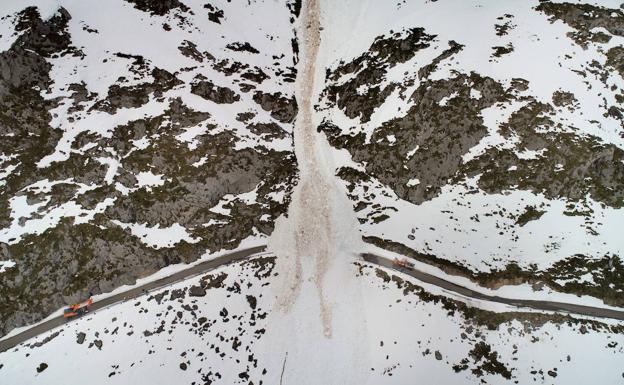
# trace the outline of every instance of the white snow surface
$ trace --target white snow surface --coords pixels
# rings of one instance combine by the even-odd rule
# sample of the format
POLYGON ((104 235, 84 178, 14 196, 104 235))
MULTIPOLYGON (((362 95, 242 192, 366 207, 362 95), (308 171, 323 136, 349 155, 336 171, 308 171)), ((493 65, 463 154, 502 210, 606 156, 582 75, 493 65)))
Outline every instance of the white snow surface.
MULTIPOLYGON (((566 35, 574 29, 560 21, 550 22, 546 15, 533 9, 539 1, 499 1, 485 4, 470 0, 387 2, 368 0, 348 0, 323 4, 323 46, 318 60, 327 68, 335 68, 341 62, 349 62, 367 50, 376 37, 414 27, 423 27, 427 34, 437 35, 430 47, 420 51, 411 59, 390 69, 382 84, 414 78, 416 83, 403 94, 408 95, 419 85, 418 70, 447 48, 450 40, 463 44, 463 49, 440 63, 428 78, 434 80, 454 78, 456 73, 469 74, 473 72, 490 77, 508 87, 512 78, 528 79, 529 89, 526 94, 546 103, 552 102, 553 92, 571 91, 577 100, 574 109, 558 108, 551 118, 562 126, 556 130, 595 137, 601 142, 624 148, 621 123, 594 106, 614 103, 616 91, 609 89, 613 85, 624 87, 624 80, 613 70, 605 86, 598 78, 585 78, 578 74, 595 59, 604 64, 606 49, 624 44, 624 38, 614 35, 607 44, 590 43, 585 50, 566 35), (511 14, 514 26, 503 36, 496 35, 494 25, 503 14, 511 14), (492 47, 513 43, 513 52, 490 62, 492 47)), ((487 194, 476 186, 478 176, 462 185, 447 184, 439 196, 418 205, 402 200, 387 186, 375 179, 357 186, 353 194, 371 205, 357 213, 358 219, 367 222, 361 226, 362 233, 404 244, 412 249, 465 265, 471 269, 486 272, 503 267, 513 262, 524 268, 534 263, 540 270, 577 253, 593 260, 608 255, 624 255, 624 241, 617 229, 624 227, 624 209, 607 206, 587 196, 580 207, 592 211, 591 218, 566 215, 568 202, 564 199, 554 200, 537 193, 512 189, 496 194, 487 194), (541 208, 546 214, 520 228, 513 220, 530 205, 541 208), (373 211, 390 217, 376 224, 369 219, 373 211)), ((518 137, 504 138, 498 130, 514 113, 526 104, 523 100, 494 104, 480 112, 489 133, 462 158, 465 164, 489 148, 514 149, 518 144, 518 137)), ((391 95, 372 115, 370 122, 362 123, 359 118, 350 119, 336 106, 331 105, 321 114, 346 134, 363 132, 369 139, 376 128, 388 120, 403 116, 411 103, 391 95)), ((544 155, 543 150, 524 150, 515 152, 520 159, 534 159, 544 155)), ((345 160, 336 164, 336 169, 345 166, 362 169, 347 156, 345 160)), ((620 8, 619 1, 586 2, 607 7, 620 8)), ((451 94, 440 101, 440 106, 448 103, 455 95, 451 94)), ((473 89, 470 96, 477 99, 481 96, 473 89)), ((407 186, 415 186, 418 179, 411 179, 407 186)), ((417 147, 407 157, 417 152, 417 147)))
MULTIPOLYGON (((198 285, 205 274, 150 293, 136 300, 106 308, 39 337, 0 355, 2 379, 8 383, 31 384, 79 383, 67 377, 67 373, 81 373, 93 384, 124 384, 149 380, 154 385, 175 383, 188 384, 209 378, 216 384, 245 383, 239 374, 245 373, 254 379, 273 384, 317 384, 319 380, 337 378, 344 381, 323 383, 356 383, 349 378, 357 378, 360 384, 408 384, 424 372, 429 382, 442 384, 449 383, 479 384, 483 380, 490 384, 529 383, 578 384, 592 382, 604 384, 617 383, 621 377, 622 337, 597 329, 579 333, 582 325, 549 323, 534 327, 522 321, 510 320, 495 330, 471 324, 458 312, 450 314, 440 304, 421 300, 414 294, 406 293, 393 282, 384 282, 370 265, 364 265, 359 275, 349 278, 359 282, 359 293, 366 298, 361 315, 365 318, 352 320, 352 329, 361 323, 367 337, 352 341, 336 335, 330 339, 321 338, 311 346, 297 347, 306 342, 308 330, 302 329, 294 336, 272 317, 259 317, 276 306, 276 299, 271 293, 280 278, 273 272, 264 277, 269 265, 254 265, 253 261, 225 266, 210 273, 211 277, 227 274, 223 284, 207 290, 206 296, 171 299, 172 292, 198 285), (511 379, 485 372, 482 377, 472 375, 471 370, 484 362, 471 360, 469 352, 479 343, 488 344, 497 354, 497 359, 511 372, 511 379), (366 361, 352 362, 353 343, 365 350, 366 361), (298 361, 297 349, 309 348, 306 361, 298 361), (458 365, 467 357, 467 370, 455 372, 451 365, 458 365), (317 366, 328 361, 328 356, 336 360, 334 365, 323 368, 317 366), (57 336, 38 347, 34 345, 59 332, 57 336), (43 362, 49 366, 40 374, 35 370, 43 362), (77 344, 78 333, 85 333, 84 343, 77 344), (303 372, 315 377, 293 377, 303 372), (255 308, 250 306, 250 298, 256 299, 255 308), (549 376, 546 371, 556 371, 556 377, 549 376), (94 344, 101 340, 101 349, 94 344)), ((308 327, 320 326, 315 320, 315 308, 310 306, 308 327)), ((350 308, 348 303, 341 303, 340 309, 350 308)))
POLYGON ((189 243, 194 243, 200 241, 191 237, 186 228, 177 223, 170 226, 161 228, 159 224, 151 227, 146 224, 138 224, 134 223, 130 224, 117 221, 111 221, 125 229, 129 229, 133 236, 138 237, 140 241, 156 249, 165 247, 169 248, 182 241, 189 243))
MULTIPOLYGON (((62 98, 59 106, 51 111, 53 129, 63 131, 55 150, 38 161, 38 168, 49 168, 56 162, 65 161, 74 153, 81 153, 96 144, 90 143, 80 149, 73 148, 74 141, 80 134, 93 133, 109 138, 116 127, 137 120, 162 114, 168 107, 171 99, 180 98, 184 104, 195 111, 210 113, 209 119, 195 127, 190 127, 176 139, 194 149, 196 136, 207 132, 232 131, 237 138, 235 145, 236 150, 260 146, 277 151, 293 151, 290 138, 270 140, 250 132, 246 124, 236 119, 241 110, 255 113, 254 122, 278 124, 286 133, 292 133, 291 125, 278 122, 252 100, 253 92, 238 92, 240 100, 231 104, 217 104, 190 93, 190 86, 194 78, 203 76, 217 85, 237 90, 242 79, 238 73, 228 76, 209 65, 202 65, 181 53, 178 48, 187 40, 197 44, 197 51, 210 53, 217 60, 234 60, 264 71, 269 77, 254 88, 265 93, 281 92, 285 97, 291 97, 293 90, 292 84, 283 82, 276 73, 292 65, 291 46, 292 25, 288 21, 291 13, 283 4, 269 2, 230 4, 226 1, 216 1, 214 5, 227 11, 220 24, 209 21, 204 0, 183 0, 190 9, 182 14, 186 20, 178 20, 172 13, 164 16, 151 15, 122 0, 102 1, 62 0, 6 0, 0 7, 2 14, 8 16, 0 22, 0 49, 7 50, 19 35, 14 33, 15 14, 29 6, 36 6, 44 20, 56 14, 61 6, 72 16, 68 26, 72 45, 84 52, 82 56, 62 55, 48 60, 52 67, 50 75, 53 81, 50 92, 42 91, 44 99, 62 98), (153 78, 149 73, 154 67, 165 70, 184 82, 157 98, 151 95, 149 102, 137 108, 121 108, 113 114, 90 109, 97 100, 105 98, 111 85, 120 84, 118 79, 124 78, 123 87, 152 82, 153 78), (72 106, 70 84, 83 84, 96 99, 81 102, 83 111, 70 111, 72 106), (132 71, 132 60, 117 56, 117 53, 143 56, 148 72, 137 74, 132 71), (248 42, 261 53, 255 54, 230 50, 225 47, 232 42, 248 42), (163 28, 164 22, 171 26, 169 32, 163 28), (256 26, 248 30, 239 26, 256 26)), ((96 210, 84 210, 73 200, 60 205, 35 206, 14 201, 11 226, 0 230, 0 240, 18 242, 29 233, 37 234, 55 226, 62 217, 77 217, 76 222, 92 220, 94 214, 106 208, 100 204, 96 210), (36 212, 46 217, 21 226, 17 223, 19 218, 36 212)), ((158 170, 142 170, 134 174, 139 183, 134 187, 115 182, 123 167, 123 157, 111 148, 106 148, 110 155, 92 159, 109 167, 103 182, 114 186, 125 195, 139 188, 151 189, 164 183, 165 178, 158 178, 158 170)), ((151 137, 131 141, 137 150, 149 148, 151 137)), ((15 169, 13 165, 0 170, 0 184, 15 169)), ((3 154, 2 161, 9 159, 3 154)))
MULTIPOLYGON (((624 224, 621 210, 606 208, 588 198, 587 204, 601 219, 589 244, 580 218, 562 215, 567 203, 518 190, 492 196, 476 190, 472 180, 465 186, 447 186, 441 196, 418 206, 399 200, 391 190, 374 180, 369 187, 378 194, 373 202, 399 211, 387 210, 391 218, 376 225, 360 225, 357 220, 368 212, 355 213, 333 171, 345 164, 361 169, 345 151, 333 150, 315 128, 323 117, 313 112, 313 104, 323 87, 325 69, 340 59, 348 60, 365 51, 376 36, 405 27, 421 26, 438 35, 443 49, 448 40, 462 40, 468 47, 451 65, 440 65, 434 76, 444 79, 451 68, 467 73, 474 70, 499 80, 513 72, 539 86, 537 96, 549 100, 562 83, 573 88, 583 106, 597 101, 568 70, 542 64, 555 61, 568 27, 527 11, 535 2, 498 2, 482 6, 474 1, 403 2, 306 0, 298 25, 300 56, 296 92, 300 111, 295 124, 294 143, 300 169, 300 181, 293 195, 288 216, 279 219, 268 246, 277 259, 275 268, 266 278, 257 275, 265 269, 249 262, 227 265, 210 274, 227 273, 223 286, 207 290, 206 296, 169 299, 172 291, 200 284, 201 275, 150 294, 167 293, 162 303, 144 298, 104 309, 60 328, 59 335, 38 348, 31 345, 50 336, 52 332, 0 355, 0 378, 8 383, 35 384, 81 383, 83 378, 68 378, 68 374, 84 373, 90 384, 140 383, 163 384, 213 381, 222 384, 248 383, 247 375, 268 384, 406 384, 421 380, 431 383, 500 384, 517 383, 617 383, 622 380, 623 335, 590 328, 582 332, 578 324, 547 322, 535 328, 520 320, 507 321, 494 330, 470 323, 459 311, 451 312, 440 303, 426 301, 381 278, 386 270, 358 264, 357 252, 374 249, 361 243, 361 234, 382 236, 480 270, 504 266, 508 260, 545 267, 575 252, 595 256, 624 249, 619 230, 624 224), (487 62, 490 46, 499 44, 489 23, 474 23, 475 18, 492 20, 511 9, 521 27, 510 32, 516 53, 528 59, 519 62, 510 56, 493 63, 487 62), (469 354, 480 342, 488 343, 511 374, 511 380, 489 372, 478 378, 471 370, 482 363, 469 354), (503 209, 517 214, 527 205, 547 205, 544 216, 516 230, 510 218, 485 219, 485 214, 503 209), (79 332, 87 334, 83 345, 75 342, 79 332), (49 366, 42 373, 35 370, 43 361, 49 366), (454 371, 466 358, 467 370, 454 371), (535 38, 535 31, 547 31, 541 39, 535 38), (453 231, 457 222, 470 225, 453 231), (479 224, 469 218, 480 213, 479 224), (499 225, 508 230, 499 235, 499 225)), ((126 41, 103 42, 90 55, 94 60, 108 48, 119 52, 125 43, 144 50, 147 57, 172 72, 190 64, 183 59, 179 62, 160 52, 177 49, 182 29, 175 43, 161 39, 159 24, 126 41), (149 37, 160 44, 141 45, 149 37)), ((369 135, 378 124, 400 115, 409 105, 394 95, 376 112, 367 126, 348 118, 338 109, 332 110, 332 120, 344 130, 361 129, 369 135)), ((144 225, 118 223, 156 248, 192 238, 183 228, 150 228, 144 225)), ((465 162, 490 146, 508 146, 496 129, 518 105, 481 112, 490 134, 466 157, 465 162)), ((176 88, 169 93, 183 97, 186 103, 241 133, 246 129, 234 119, 235 110, 210 104, 176 88)), ((597 305, 594 298, 577 299, 553 292, 536 293, 527 286, 504 287, 487 293, 534 299, 550 299, 597 305)), ((112 2, 67 2, 72 14, 117 12, 123 22, 125 13, 138 12, 129 5, 112 2)), ((95 115, 66 130, 66 140, 41 167, 61 157, 77 133, 108 126, 104 116, 95 115)), ((518 309, 457 297, 440 289, 401 277, 431 293, 495 313, 518 309)), ((583 119, 599 121, 601 139, 624 147, 622 139, 615 135, 615 122, 586 107, 583 119)), ((280 7, 259 8, 257 12, 231 14, 239 25, 253 24, 257 18, 272 18, 280 7)), ((242 28, 227 37, 261 46, 268 35, 278 39, 280 30, 249 34, 242 28)), ((155 101, 137 111, 123 111, 114 118, 119 125, 144 113, 152 114, 166 107, 155 101)), ((226 197, 210 210, 224 216, 231 215, 226 205, 236 198, 253 204, 255 191, 226 197)), ((88 77, 110 73, 113 63, 81 80, 104 92, 114 79, 88 77)), ((239 55, 212 49, 211 31, 191 31, 203 36, 194 40, 216 55, 239 55)), ((19 197, 13 209, 30 214, 38 209, 19 197)), ((17 220, 2 238, 19 237, 17 220)), ((189 131, 180 140, 189 143, 204 127, 189 131)), ((581 60, 591 55, 565 43, 581 60)), ((150 174, 141 186, 157 185, 156 174, 150 174)), ((439 271, 418 263, 419 268, 442 276, 439 271)), ((208 74, 216 82, 227 81, 214 72, 208 74)), ((96 28, 113 28, 102 19, 96 28)), ((57 2, 50 1, 41 6, 51 10, 57 2)), ((63 63, 58 70, 74 77, 63 63)), ((469 281, 458 278, 456 282, 470 287, 469 281)), ((258 144, 254 138, 240 145, 258 144)), ((609 325, 622 326, 621 322, 605 321, 609 325)), ((149 138, 135 146, 148 146, 149 138)), ((427 54, 437 56, 438 47, 427 54)), ((203 158, 195 166, 211 161, 203 158)))

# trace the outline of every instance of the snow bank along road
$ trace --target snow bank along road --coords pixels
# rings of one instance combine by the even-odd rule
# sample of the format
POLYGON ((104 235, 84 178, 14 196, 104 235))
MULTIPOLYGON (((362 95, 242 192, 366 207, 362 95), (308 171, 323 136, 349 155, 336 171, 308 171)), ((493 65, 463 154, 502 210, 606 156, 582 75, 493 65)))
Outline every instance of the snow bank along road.
MULTIPOLYGON (((361 257, 367 262, 402 272, 423 282, 430 284, 471 299, 500 303, 521 308, 528 308, 536 310, 562 312, 592 317, 617 319, 624 320, 624 311, 590 306, 577 305, 569 303, 508 298, 485 294, 456 284, 431 274, 418 270, 398 267, 389 259, 365 252, 361 257)), ((237 251, 203 262, 171 275, 131 289, 96 302, 89 308, 91 312, 121 302, 130 300, 139 297, 147 291, 157 289, 214 269, 220 266, 255 256, 265 250, 267 246, 259 246, 237 251)), ((43 322, 23 332, 0 341, 0 353, 41 334, 47 332, 68 322, 62 315, 50 320, 43 322)))
MULTIPOLYGON (((398 271, 411 276, 422 282, 430 284, 471 299, 500 303, 517 307, 545 311, 564 312, 579 315, 602 318, 624 320, 624 311, 559 302, 521 299, 515 299, 489 295, 461 286, 436 276, 415 269, 401 268, 394 265, 392 260, 369 253, 360 255, 367 262, 398 271)), ((121 302, 136 298, 151 290, 158 289, 227 264, 251 257, 266 250, 266 246, 258 246, 229 253, 208 261, 203 262, 171 275, 131 289, 96 302, 90 307, 90 312, 121 302)), ((29 339, 63 325, 69 321, 60 316, 39 324, 23 332, 0 341, 0 352, 5 351, 29 339)))
POLYGON ((368 253, 362 254, 362 256, 365 261, 402 272, 415 278, 422 282, 434 285, 441 288, 468 298, 511 305, 520 308, 530 308, 535 310, 548 311, 563 312, 586 316, 624 320, 624 311, 604 308, 580 305, 568 303, 537 300, 515 299, 489 295, 461 286, 438 277, 415 269, 403 268, 395 266, 392 261, 386 258, 368 253))
MULTIPOLYGON (((257 246, 232 252, 204 262, 197 264, 168 276, 145 284, 103 299, 93 303, 89 308, 90 312, 121 302, 133 299, 142 295, 147 291, 154 290, 214 269, 220 266, 251 257, 266 250, 266 246, 257 246)), ((49 331, 68 322, 62 315, 41 323, 18 334, 0 341, 0 352, 5 351, 25 341, 38 335, 49 331)))

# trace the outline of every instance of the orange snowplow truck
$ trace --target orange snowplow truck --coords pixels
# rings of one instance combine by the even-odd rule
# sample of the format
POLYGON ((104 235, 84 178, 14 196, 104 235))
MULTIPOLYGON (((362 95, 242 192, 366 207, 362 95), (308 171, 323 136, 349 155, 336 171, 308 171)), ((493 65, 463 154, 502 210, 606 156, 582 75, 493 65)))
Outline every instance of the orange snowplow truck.
POLYGON ((402 259, 396 258, 393 260, 393 264, 398 267, 402 267, 405 268, 410 269, 414 267, 414 263, 411 262, 406 259, 402 259))
POLYGON ((79 316, 85 314, 88 310, 88 306, 90 306, 93 302, 92 298, 90 298, 85 301, 75 304, 72 305, 65 309, 64 310, 63 317, 66 318, 71 318, 77 316, 79 316))

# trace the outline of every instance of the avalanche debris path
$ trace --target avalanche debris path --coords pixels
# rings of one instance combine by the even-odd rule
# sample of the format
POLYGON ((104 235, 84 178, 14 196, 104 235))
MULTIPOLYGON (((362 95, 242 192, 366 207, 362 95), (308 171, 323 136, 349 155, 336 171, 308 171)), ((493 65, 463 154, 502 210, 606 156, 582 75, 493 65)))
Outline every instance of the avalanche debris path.
POLYGON ((325 176, 321 174, 322 165, 318 152, 318 141, 312 118, 312 100, 314 96, 316 59, 320 42, 318 7, 316 1, 310 1, 304 6, 303 27, 299 32, 302 37, 303 49, 297 86, 297 99, 299 111, 295 124, 294 136, 295 148, 300 170, 300 181, 293 194, 293 199, 289 213, 290 221, 284 222, 282 227, 277 228, 273 239, 278 239, 271 246, 282 249, 278 255, 288 259, 294 259, 285 275, 288 277, 288 285, 278 300, 279 305, 284 312, 289 311, 297 297, 303 275, 302 258, 314 258, 314 273, 313 277, 318 293, 321 309, 321 317, 325 337, 331 337, 331 319, 324 297, 322 281, 327 268, 329 246, 332 242, 331 208, 327 199, 330 193, 331 187, 325 176), (294 235, 294 241, 285 239, 294 235))
POLYGON ((320 59, 323 46, 321 27, 323 2, 317 0, 303 1, 297 32, 300 51, 295 91, 298 108, 294 131, 294 146, 299 168, 299 181, 294 190, 287 217, 279 218, 267 249, 277 256, 276 264, 277 280, 273 286, 276 307, 270 315, 271 328, 266 332, 275 334, 262 339, 268 341, 262 355, 272 361, 267 364, 277 383, 281 380, 284 353, 288 351, 288 364, 283 374, 283 383, 327 383, 358 384, 366 382, 366 373, 346 372, 345 367, 369 367, 369 350, 375 344, 369 339, 366 310, 354 262, 358 258, 357 251, 362 249, 362 241, 358 230, 359 224, 344 190, 334 174, 335 167, 333 153, 325 137, 316 131, 320 119, 313 107, 323 86, 325 64, 320 59), (311 357, 310 352, 325 352, 311 357))
MULTIPOLYGON (((274 336, 262 338, 259 343, 267 343, 262 356, 272 360, 268 365, 272 376, 281 383, 331 383, 354 384, 367 383, 365 373, 355 372, 344 368, 368 368, 369 349, 379 341, 372 341, 368 333, 367 318, 384 310, 366 308, 353 263, 364 248, 358 229, 358 223, 352 207, 334 174, 333 153, 324 136, 316 131, 318 123, 314 108, 324 75, 323 48, 321 22, 323 0, 310 0, 303 3, 297 33, 301 51, 296 82, 296 97, 299 110, 295 123, 294 144, 299 167, 299 182, 293 193, 288 216, 279 219, 268 246, 269 251, 277 256, 277 282, 271 287, 276 298, 276 311, 269 314, 271 327, 266 333, 274 336)), ((470 300, 495 302, 540 311, 558 311, 594 317, 624 319, 624 311, 565 303, 507 298, 484 294, 416 269, 397 269, 390 260, 370 254, 363 254, 364 261, 388 268, 398 270, 425 283, 431 284, 470 300)), ((98 309, 142 295, 144 290, 159 288, 260 252, 262 247, 237 251, 197 265, 173 275, 115 295, 95 303, 91 309, 98 309)), ((65 321, 61 316, 28 329, 24 332, 0 341, 0 351, 6 350, 28 339, 63 325, 65 321)))
POLYGON ((268 247, 281 259, 282 285, 276 295, 279 310, 286 313, 290 311, 302 291, 302 282, 308 280, 314 283, 319 303, 320 319, 325 337, 332 338, 332 316, 327 297, 332 295, 325 286, 330 268, 336 268, 351 271, 351 266, 333 263, 346 251, 354 255, 362 241, 357 230, 357 221, 347 197, 340 188, 332 171, 333 167, 329 145, 324 137, 317 132, 313 105, 322 84, 317 84, 317 79, 322 79, 323 68, 317 68, 317 58, 321 44, 320 6, 317 0, 304 2, 298 35, 302 46, 296 88, 296 94, 299 110, 295 125, 294 136, 295 152, 299 163, 300 179, 293 193, 292 201, 287 217, 278 222, 268 247))

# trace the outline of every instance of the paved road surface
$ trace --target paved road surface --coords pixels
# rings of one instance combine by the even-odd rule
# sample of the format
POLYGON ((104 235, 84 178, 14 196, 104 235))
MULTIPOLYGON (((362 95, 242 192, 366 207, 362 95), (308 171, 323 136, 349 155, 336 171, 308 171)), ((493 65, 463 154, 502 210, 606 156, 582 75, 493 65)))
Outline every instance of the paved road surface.
MULTIPOLYGON (((561 312, 594 317, 624 320, 624 311, 559 302, 508 298, 484 294, 424 272, 418 270, 398 267, 393 264, 392 260, 372 254, 367 253, 361 255, 365 261, 402 272, 424 282, 441 288, 468 298, 493 302, 524 308, 529 308, 537 310, 561 312)), ((114 304, 142 296, 145 290, 149 291, 167 286, 177 282, 214 269, 220 266, 244 259, 264 251, 266 246, 259 246, 230 253, 208 261, 203 262, 171 275, 101 300, 96 302, 89 308, 91 312, 114 304)), ((5 351, 19 344, 71 321, 65 320, 61 315, 28 329, 23 332, 9 338, 0 341, 0 352, 5 351)))
POLYGON ((624 320, 624 310, 617 310, 558 302, 537 300, 517 299, 507 298, 484 294, 448 281, 433 275, 414 269, 398 267, 393 264, 392 260, 372 254, 367 253, 361 255, 365 261, 400 271, 419 280, 472 299, 494 302, 515 306, 521 308, 530 308, 538 310, 562 312, 594 317, 624 320))
MULTIPOLYGON (((116 303, 139 297, 144 294, 144 290, 148 291, 164 287, 174 283, 208 271, 223 265, 246 258, 265 251, 266 246, 258 246, 223 255, 214 259, 200 263, 166 277, 147 283, 143 285, 98 301, 93 303, 89 308, 90 312, 97 310, 116 303)), ((65 320, 62 315, 37 325, 9 338, 0 341, 0 352, 5 351, 29 339, 72 321, 65 320)))

